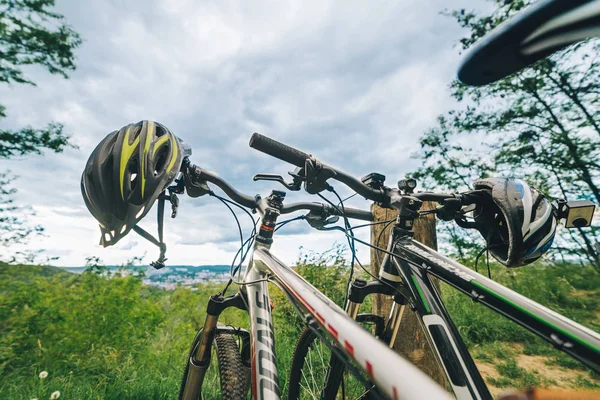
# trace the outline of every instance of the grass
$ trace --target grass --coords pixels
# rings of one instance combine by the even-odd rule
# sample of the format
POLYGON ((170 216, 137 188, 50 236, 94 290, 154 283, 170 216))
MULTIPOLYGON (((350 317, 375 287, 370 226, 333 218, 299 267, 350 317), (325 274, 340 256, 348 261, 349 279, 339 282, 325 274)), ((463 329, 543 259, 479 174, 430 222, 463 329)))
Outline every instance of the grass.
MULTIPOLYGON (((219 291, 223 285, 203 285, 196 291, 180 288, 172 292, 145 287, 134 277, 117 277, 110 280, 94 274, 71 275, 55 268, 0 265, 0 399, 46 399, 56 390, 61 391, 61 399, 172 399, 177 397, 183 365, 196 330, 203 324, 208 296, 219 291), (40 371, 48 371, 48 377, 42 380, 39 376, 40 371)), ((526 331, 459 293, 442 286, 442 293, 450 313, 476 360, 493 368, 487 382, 496 388, 535 386, 560 386, 593 389, 600 389, 600 378, 585 367, 526 331)), ((492 275, 495 280, 593 329, 598 331, 600 276, 592 269, 575 265, 544 266, 538 265, 510 271, 493 265, 492 275)), ((301 321, 279 290, 273 287, 271 292, 275 307, 273 314, 279 370, 280 384, 285 394, 289 365, 296 339, 302 327, 301 321)), ((306 260, 299 272, 338 303, 343 301, 345 284, 344 269, 342 263, 325 268, 321 265, 332 260, 306 260)), ((221 323, 247 327, 247 317, 242 311, 229 309, 222 316, 221 323)), ((217 385, 209 398, 219 398, 217 385)))
POLYGON ((553 383, 551 380, 541 378, 537 372, 528 371, 523 368, 519 367, 514 359, 506 359, 505 361, 495 365, 501 377, 497 378, 489 378, 488 381, 496 387, 505 388, 520 387, 518 388, 533 387, 543 387, 553 383))

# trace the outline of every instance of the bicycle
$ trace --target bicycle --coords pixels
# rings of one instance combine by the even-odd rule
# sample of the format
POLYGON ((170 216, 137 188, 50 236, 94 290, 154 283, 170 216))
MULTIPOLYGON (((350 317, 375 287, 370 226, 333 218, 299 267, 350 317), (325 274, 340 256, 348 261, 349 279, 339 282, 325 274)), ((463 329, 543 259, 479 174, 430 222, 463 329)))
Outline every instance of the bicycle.
MULTIPOLYGON (((223 398, 243 399, 248 388, 249 369, 252 365, 252 391, 254 398, 263 399, 278 398, 281 394, 278 383, 271 314, 267 282, 273 282, 288 296, 293 305, 310 311, 309 325, 325 324, 329 334, 334 335, 340 345, 353 349, 353 357, 363 364, 370 362, 372 351, 379 351, 379 360, 399 370, 410 369, 404 380, 396 381, 391 369, 381 382, 395 382, 387 389, 390 393, 401 390, 406 393, 413 393, 414 398, 445 398, 445 392, 419 371, 408 367, 408 362, 397 355, 365 330, 353 322, 342 309, 329 300, 295 272, 272 255, 268 250, 273 242, 278 216, 302 210, 309 211, 308 217, 318 224, 326 224, 330 217, 342 214, 338 207, 317 203, 298 203, 283 205, 285 192, 274 191, 266 198, 248 196, 240 193, 225 181, 214 174, 192 165, 184 159, 184 177, 188 191, 194 191, 194 187, 206 187, 207 183, 215 184, 236 203, 259 213, 261 217, 251 260, 241 281, 237 282, 241 290, 234 295, 225 297, 220 294, 211 296, 204 325, 192 345, 180 393, 180 399, 197 399, 211 358, 211 346, 215 344, 217 361, 221 369, 221 394, 223 398), (218 316, 230 306, 248 311, 250 318, 250 331, 237 328, 217 326, 218 316), (417 387, 412 386, 412 382, 421 382, 417 387), (425 391, 418 386, 430 387, 425 391), (243 343, 240 348, 236 339, 243 343)), ((374 218, 370 212, 345 208, 343 214, 348 218, 370 221, 374 218)))
MULTIPOLYGON (((355 280, 351 283, 345 313, 331 304, 289 268, 272 256, 268 250, 277 215, 287 211, 274 191, 268 207, 264 208, 247 198, 242 198, 213 176, 204 177, 219 186, 236 201, 248 207, 260 208, 262 220, 252 260, 248 267, 242 288, 246 288, 247 301, 228 300, 240 308, 247 307, 251 317, 251 335, 244 334, 242 353, 245 357, 244 365, 252 363, 253 398, 278 398, 280 394, 273 371, 261 370, 263 356, 271 360, 270 367, 275 368, 275 355, 272 346, 265 345, 259 338, 272 337, 265 280, 268 276, 287 294, 291 302, 304 310, 307 327, 300 337, 294 354, 289 382, 289 399, 303 399, 302 370, 312 359, 308 356, 313 349, 329 349, 330 357, 321 357, 320 380, 314 393, 307 393, 307 398, 334 398, 345 390, 343 377, 349 370, 358 377, 363 390, 359 398, 446 398, 446 394, 429 381, 402 364, 387 348, 398 333, 400 319, 407 306, 415 312, 457 398, 462 399, 488 399, 492 397, 429 276, 435 277, 501 315, 514 321, 595 371, 600 373, 600 335, 514 292, 423 245, 411 239, 412 225, 422 201, 439 202, 437 213, 450 220, 484 199, 475 192, 457 194, 413 193, 416 182, 404 180, 397 189, 385 188, 382 176, 371 174, 361 181, 321 162, 307 154, 255 133, 249 146, 299 167, 293 177, 302 181, 307 192, 315 195, 329 188, 327 181, 334 178, 365 198, 399 211, 387 248, 377 250, 385 252, 379 277, 368 282, 355 280), (375 316, 358 316, 358 309, 366 296, 375 293, 393 295, 393 307, 386 322, 375 316), (349 322, 348 318, 355 320, 372 320, 375 326, 370 333, 349 322)), ((501 78, 574 42, 589 37, 586 17, 594 13, 596 1, 562 2, 554 0, 538 4, 482 41, 466 59, 459 72, 459 78, 471 84, 485 84, 501 78)), ((209 312, 203 333, 189 361, 190 368, 200 368, 193 358, 206 363, 209 346, 216 327, 216 316, 209 312)), ((559 204, 556 211, 572 225, 589 226, 594 205, 587 204, 589 220, 569 215, 569 204, 559 204)), ((330 213, 348 217, 359 216, 331 205, 330 213)), ((273 177, 278 181, 291 188, 281 177, 273 177)), ((197 394, 201 385, 195 384, 197 394)))
MULTIPOLYGON (((600 335, 516 293, 423 245, 412 240, 412 227, 422 201, 433 201, 441 204, 436 213, 454 216, 483 201, 482 193, 476 190, 460 194, 414 193, 415 181, 402 181, 398 189, 384 186, 382 176, 371 174, 361 181, 300 151, 255 133, 250 140, 251 147, 297 166, 294 176, 303 182, 308 193, 317 193, 328 188, 329 178, 341 182, 363 197, 398 211, 387 249, 377 249, 385 253, 379 276, 368 282, 356 279, 351 283, 345 312, 335 305, 269 252, 278 216, 299 210, 317 211, 326 217, 336 215, 366 220, 372 219, 370 213, 326 204, 305 203, 283 206, 283 192, 274 191, 267 199, 242 195, 217 176, 196 167, 188 168, 186 174, 193 176, 189 181, 205 184, 209 182, 218 186, 236 203, 258 211, 262 215, 253 254, 237 294, 229 297, 211 296, 203 331, 195 341, 182 387, 182 399, 192 399, 199 395, 204 371, 210 358, 210 344, 223 335, 240 335, 243 347, 233 353, 240 358, 232 365, 246 366, 244 370, 226 375, 251 376, 253 397, 259 399, 279 398, 281 394, 278 387, 267 281, 275 283, 304 317, 307 327, 301 335, 294 354, 289 382, 289 398, 334 398, 344 390, 343 375, 350 373, 357 378, 353 386, 362 390, 359 398, 434 398, 448 398, 447 393, 409 366, 388 348, 398 333, 400 318, 408 306, 416 313, 455 394, 460 399, 491 399, 489 391, 430 278, 435 277, 503 316, 516 322, 595 371, 600 373, 600 335), (367 296, 375 293, 393 295, 393 307, 387 321, 375 316, 358 317, 359 306, 367 296), (250 332, 217 326, 218 315, 226 308, 231 306, 247 310, 250 316, 250 332), (309 373, 301 373, 306 366, 321 372, 322 383, 315 385, 317 393, 307 393, 308 388, 302 381, 309 373), (309 353, 327 348, 331 355, 320 358, 322 365, 312 367, 309 353), (350 321, 373 321, 374 328, 371 333, 350 321)), ((234 398, 244 398, 247 381, 243 378, 234 398)), ((269 176, 289 186, 281 177, 269 176)), ((352 240, 369 245, 357 238, 352 240)))

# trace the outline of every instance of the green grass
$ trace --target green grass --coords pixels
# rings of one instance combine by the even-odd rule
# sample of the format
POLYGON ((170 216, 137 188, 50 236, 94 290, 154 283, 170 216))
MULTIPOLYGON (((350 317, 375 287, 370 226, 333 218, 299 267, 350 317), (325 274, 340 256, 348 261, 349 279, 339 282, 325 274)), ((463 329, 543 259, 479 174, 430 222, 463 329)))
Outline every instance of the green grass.
POLYGON ((517 353, 514 349, 503 342, 488 342, 476 345, 473 345, 470 350, 473 357, 478 360, 484 361, 490 363, 494 363, 496 359, 500 359, 516 357, 517 353))
MULTIPOLYGON (((47 399, 52 392, 58 390, 64 399, 172 399, 177 397, 183 367, 191 341, 204 320, 208 296, 221 290, 222 285, 204 285, 194 291, 183 288, 171 292, 143 286, 138 278, 128 277, 105 278, 94 274, 73 275, 56 268, 0 265, 0 399, 47 399), (38 376, 41 371, 48 371, 48 378, 41 380, 38 376)), ((600 389, 598 376, 528 332, 457 292, 443 286, 442 290, 448 309, 476 360, 493 364, 498 374, 487 381, 498 388, 548 385, 555 383, 540 374, 520 368, 517 361, 519 353, 542 356, 551 367, 579 371, 580 376, 571 383, 581 388, 600 389)), ((600 330, 597 316, 600 312, 600 276, 592 269, 575 265, 545 266, 537 265, 515 270, 493 267, 492 275, 495 280, 595 330, 600 330)), ((273 313, 281 388, 285 394, 290 359, 302 322, 281 292, 273 286, 271 292, 275 307, 273 313)), ((326 268, 321 265, 332 260, 308 259, 297 270, 339 304, 343 301, 347 276, 341 260, 333 260, 334 265, 326 268)), ((247 317, 242 311, 230 309, 219 320, 230 325, 247 326, 247 317)), ((219 398, 217 385, 210 398, 219 398)), ((361 308, 368 311, 370 301, 361 308)))
POLYGON ((489 378, 488 381, 496 387, 505 388, 509 387, 512 388, 539 387, 555 383, 550 380, 541 378, 537 372, 528 371, 523 368, 519 367, 514 359, 506 359, 505 361, 496 365, 496 368, 501 375, 501 378, 489 378))

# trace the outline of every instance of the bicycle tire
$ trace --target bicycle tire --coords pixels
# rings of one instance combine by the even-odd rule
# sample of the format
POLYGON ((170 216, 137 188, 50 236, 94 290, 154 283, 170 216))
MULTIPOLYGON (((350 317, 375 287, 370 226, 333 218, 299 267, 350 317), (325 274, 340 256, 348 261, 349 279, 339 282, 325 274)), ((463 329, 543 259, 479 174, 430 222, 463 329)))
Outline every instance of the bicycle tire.
MULTIPOLYGON (((213 341, 213 348, 217 358, 221 395, 221 400, 236 400, 245 399, 247 395, 249 383, 247 381, 239 346, 237 341, 235 335, 223 332, 217 332, 213 341)), ((200 340, 202 331, 199 331, 194 340, 191 347, 184 371, 178 399, 182 399, 189 369, 189 358, 193 356, 196 348, 200 340)), ((201 394, 200 399, 205 398, 201 394)))
MULTIPOLYGON (((305 398, 312 398, 316 395, 321 399, 321 393, 313 393, 303 397, 303 389, 307 389, 306 385, 302 384, 304 374, 303 369, 305 366, 308 354, 312 347, 316 342, 321 340, 310 327, 306 327, 300 335, 297 341, 293 355, 289 378, 288 391, 288 400, 302 400, 305 398)), ((330 394, 321 400, 331 400, 336 399, 342 385, 342 381, 337 378, 338 382, 328 382, 326 379, 321 388, 318 384, 316 388, 319 392, 328 386, 326 391, 330 394)), ((343 363, 334 356, 329 355, 327 363, 329 367, 332 363, 343 368, 343 363)), ((368 323, 372 322, 368 315, 358 315, 356 321, 359 323, 363 322, 368 323)), ((332 373, 328 369, 327 374, 323 374, 321 370, 311 376, 319 378, 332 373)), ((371 398, 368 393, 357 397, 348 397, 351 398, 371 398)), ((343 379, 344 370, 340 371, 338 370, 336 375, 335 371, 332 375, 342 376, 343 379)), ((346 398, 344 394, 342 399, 346 398)), ((305 383, 307 378, 304 378, 305 383)))

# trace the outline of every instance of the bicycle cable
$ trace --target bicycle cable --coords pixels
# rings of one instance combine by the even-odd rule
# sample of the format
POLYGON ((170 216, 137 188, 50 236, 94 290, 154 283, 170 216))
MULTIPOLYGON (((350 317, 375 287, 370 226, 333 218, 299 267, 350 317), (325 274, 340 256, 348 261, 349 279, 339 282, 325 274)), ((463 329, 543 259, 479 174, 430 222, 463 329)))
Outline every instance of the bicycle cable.
MULTIPOLYGON (((333 227, 328 230, 339 230, 343 232, 348 238, 352 237, 352 244, 350 241, 348 242, 351 250, 354 256, 351 270, 353 273, 354 267, 354 260, 364 272, 372 278, 381 283, 387 286, 393 290, 398 294, 403 295, 399 289, 392 285, 384 281, 380 278, 376 276, 364 267, 360 261, 356 256, 355 258, 356 250, 354 243, 355 240, 359 242, 364 244, 365 242, 355 237, 352 231, 353 228, 350 225, 347 217, 346 217, 344 211, 344 219, 347 227, 350 226, 350 234, 348 234, 347 230, 340 227, 333 227)), ((318 193, 318 195, 330 204, 339 212, 340 212, 339 208, 333 204, 327 199, 318 193)), ((347 304, 349 293, 349 291, 347 290, 345 299, 344 304, 345 309, 347 304)), ((339 198, 333 187, 330 186, 330 190, 339 198)), ((349 278, 348 283, 348 287, 350 286, 352 278, 352 272, 349 278)), ((374 248, 379 249, 376 245, 374 248)), ((396 220, 394 219, 392 222, 396 220)))
MULTIPOLYGON (((347 235, 347 240, 351 253, 351 257, 350 270, 346 290, 343 307, 346 308, 349 297, 349 289, 353 278, 354 272, 354 266, 356 261, 358 260, 356 256, 356 250, 354 242, 354 233, 345 212, 343 201, 339 195, 332 186, 328 185, 328 189, 327 190, 335 194, 339 201, 341 209, 333 203, 328 199, 319 193, 316 194, 328 203, 342 216, 344 223, 345 228, 344 232, 350 232, 350 236, 347 235)), ((364 269, 359 261, 358 264, 364 269)))
POLYGON ((233 280, 234 282, 235 274, 239 269, 241 274, 240 268, 250 251, 250 246, 255 236, 256 228, 256 222, 250 213, 244 208, 238 204, 230 200, 218 195, 211 190, 208 194, 211 196, 216 198, 227 207, 232 214, 236 222, 240 239, 240 248, 235 255, 230 268, 230 278, 221 292, 224 297, 233 280), (239 218, 230 205, 231 204, 241 209, 249 216, 253 223, 253 230, 249 239, 245 241, 239 218), (238 255, 240 255, 240 263, 234 268, 238 255), (244 249, 247 244, 249 246, 244 253, 244 249))
MULTIPOLYGON (((235 274, 241 266, 247 255, 248 254, 256 236, 256 224, 249 238, 244 242, 244 246, 246 246, 246 251, 242 257, 240 261, 236 266, 231 275, 235 278, 235 274)), ((275 231, 289 223, 294 221, 299 220, 305 219, 305 216, 299 216, 277 223, 275 231)), ((237 280, 231 278, 231 282, 228 285, 231 283, 241 286, 259 282, 268 281, 268 278, 249 282, 244 282, 237 280)), ((234 257, 233 265, 239 254, 242 249, 241 246, 234 257)), ((238 274, 238 280, 241 277, 238 274)))
POLYGON ((301 216, 295 217, 290 219, 279 222, 275 225, 277 225, 273 232, 276 232, 281 228, 289 223, 298 220, 302 220, 307 218, 303 215, 301 216))
POLYGON ((480 259, 484 252, 486 253, 486 262, 488 274, 488 278, 491 279, 491 271, 489 261, 489 250, 491 246, 489 245, 485 247, 477 254, 475 261, 475 265, 474 266, 475 272, 478 272, 478 267, 477 269, 479 259, 480 259))
MULTIPOLYGON (((382 236, 391 224, 397 220, 393 219, 385 225, 379 233, 377 239, 375 243, 376 246, 380 246, 380 244, 382 236)), ((381 261, 379 251, 376 250, 375 253, 377 260, 379 265, 381 265, 381 261)))
MULTIPOLYGON (((387 250, 358 239, 356 241, 366 246, 380 251, 384 253, 400 259, 408 263, 417 268, 422 269, 421 265, 401 255, 393 253, 387 250)), ((394 287, 384 282, 377 278, 376 279, 380 282, 389 286, 403 296, 405 295, 394 287)), ((415 253, 409 250, 408 250, 410 253, 415 253)), ((343 231, 342 229, 339 230, 343 231)))

